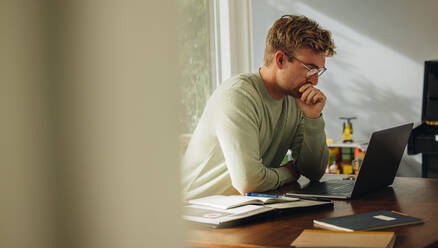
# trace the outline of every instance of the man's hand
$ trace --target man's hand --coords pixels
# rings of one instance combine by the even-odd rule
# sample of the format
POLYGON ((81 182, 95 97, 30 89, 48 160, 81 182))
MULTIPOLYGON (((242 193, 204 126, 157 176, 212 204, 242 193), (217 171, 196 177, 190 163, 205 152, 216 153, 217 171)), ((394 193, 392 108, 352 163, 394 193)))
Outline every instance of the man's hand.
POLYGON ((325 105, 326 100, 326 96, 318 89, 314 87, 311 83, 306 83, 298 90, 302 94, 300 98, 294 98, 297 104, 306 117, 311 118, 316 118, 320 117, 322 111, 325 105))
POLYGON ((293 181, 297 181, 300 176, 299 172, 296 169, 294 164, 292 160, 291 160, 281 166, 288 168, 292 175, 293 179, 293 181))

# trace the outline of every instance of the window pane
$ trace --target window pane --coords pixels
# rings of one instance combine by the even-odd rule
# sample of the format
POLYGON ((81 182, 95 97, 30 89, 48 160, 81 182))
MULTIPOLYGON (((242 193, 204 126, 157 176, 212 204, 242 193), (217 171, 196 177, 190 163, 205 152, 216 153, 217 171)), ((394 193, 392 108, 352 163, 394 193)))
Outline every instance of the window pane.
POLYGON ((181 34, 181 43, 183 48, 181 60, 182 70, 182 102, 185 112, 181 119, 182 133, 192 133, 198 122, 204 109, 205 105, 213 90, 212 83, 213 78, 211 57, 212 51, 212 33, 210 27, 211 22, 210 17, 209 1, 203 0, 184 0, 182 4, 183 6, 183 19, 182 23, 183 27, 181 34))

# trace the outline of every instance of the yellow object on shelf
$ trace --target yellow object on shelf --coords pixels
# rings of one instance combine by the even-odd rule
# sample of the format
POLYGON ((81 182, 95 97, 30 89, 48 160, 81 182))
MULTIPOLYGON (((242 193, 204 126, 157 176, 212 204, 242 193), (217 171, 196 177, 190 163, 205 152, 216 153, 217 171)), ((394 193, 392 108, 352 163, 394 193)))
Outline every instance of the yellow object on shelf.
POLYGON ((342 170, 343 174, 353 174, 353 166, 350 164, 343 164, 342 166, 342 170))
POLYGON ((353 132, 353 126, 351 122, 351 120, 356 119, 356 117, 341 117, 339 118, 346 121, 343 124, 343 141, 344 143, 353 142, 352 136, 353 132))
POLYGON ((327 164, 326 173, 333 174, 358 174, 359 169, 365 153, 366 146, 361 145, 361 143, 345 143, 341 141, 332 143, 328 141, 327 144, 329 151, 329 159, 327 164))
POLYGON ((345 126, 343 133, 344 141, 345 142, 352 142, 352 129, 350 125, 350 124, 347 123, 345 126))
POLYGON ((428 125, 434 125, 432 126, 438 125, 438 121, 426 121, 424 122, 428 125))

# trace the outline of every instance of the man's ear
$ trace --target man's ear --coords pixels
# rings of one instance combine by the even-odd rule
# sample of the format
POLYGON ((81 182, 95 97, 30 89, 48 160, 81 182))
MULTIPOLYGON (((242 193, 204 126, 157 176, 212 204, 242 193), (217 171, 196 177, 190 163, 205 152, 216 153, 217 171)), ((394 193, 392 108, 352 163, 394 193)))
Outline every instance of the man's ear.
POLYGON ((281 69, 283 68, 284 63, 286 59, 286 58, 285 54, 281 51, 277 51, 274 56, 275 56, 275 62, 278 68, 281 69))

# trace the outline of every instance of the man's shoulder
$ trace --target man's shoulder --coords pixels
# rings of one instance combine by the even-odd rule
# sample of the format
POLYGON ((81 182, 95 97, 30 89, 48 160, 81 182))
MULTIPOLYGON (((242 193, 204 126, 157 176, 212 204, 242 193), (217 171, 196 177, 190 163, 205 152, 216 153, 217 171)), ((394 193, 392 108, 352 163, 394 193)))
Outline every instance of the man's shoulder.
POLYGON ((241 73, 243 74, 238 74, 231 77, 223 82, 222 86, 226 89, 237 88, 246 88, 248 89, 255 88, 257 83, 257 75, 254 73, 241 73))
POLYGON ((258 89, 259 79, 255 73, 243 73, 241 74, 235 75, 230 78, 223 83, 220 87, 223 94, 230 96, 240 96, 244 95, 253 97, 257 97, 259 94, 258 89))
POLYGON ((261 108, 263 100, 257 87, 257 76, 252 73, 245 73, 236 75, 223 82, 215 91, 210 101, 211 101, 210 105, 213 107, 219 107, 223 109, 235 110, 238 109, 247 109, 244 111, 249 111, 250 108, 255 110, 261 108))

